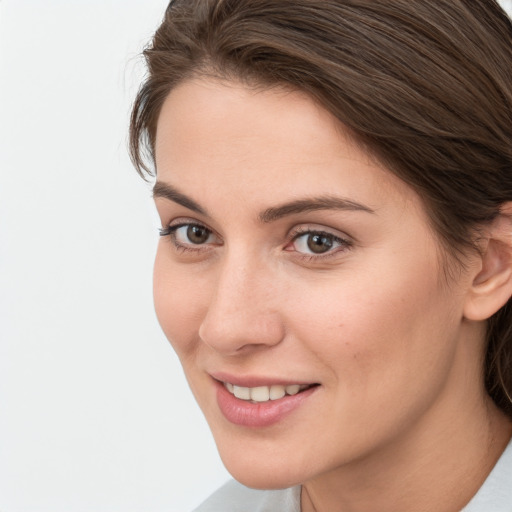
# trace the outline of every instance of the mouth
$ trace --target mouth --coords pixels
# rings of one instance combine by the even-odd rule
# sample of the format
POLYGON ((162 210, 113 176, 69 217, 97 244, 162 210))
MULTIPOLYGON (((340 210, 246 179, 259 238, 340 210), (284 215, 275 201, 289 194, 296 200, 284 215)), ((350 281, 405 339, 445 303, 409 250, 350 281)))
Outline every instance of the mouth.
POLYGON ((283 382, 265 384, 265 380, 261 378, 247 378, 231 379, 227 376, 222 379, 217 375, 214 379, 218 407, 225 418, 231 423, 239 426, 255 428, 268 427, 281 422, 295 410, 303 408, 305 404, 313 400, 312 396, 317 395, 316 391, 321 387, 319 383, 307 384, 303 383, 283 382), (235 379, 236 385, 231 381, 235 379))
POLYGON ((254 403, 262 403, 281 399, 286 396, 293 396, 313 387, 318 386, 318 384, 298 384, 282 385, 278 384, 249 387, 238 386, 228 382, 222 382, 222 383, 227 391, 238 399, 254 403))

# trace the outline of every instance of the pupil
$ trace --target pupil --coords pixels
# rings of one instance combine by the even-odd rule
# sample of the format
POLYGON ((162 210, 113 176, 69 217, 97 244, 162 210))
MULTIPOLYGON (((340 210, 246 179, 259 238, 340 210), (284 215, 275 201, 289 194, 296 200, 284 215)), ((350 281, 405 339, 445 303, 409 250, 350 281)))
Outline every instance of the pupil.
POLYGON ((207 241, 209 234, 208 230, 201 226, 193 225, 188 227, 187 232, 187 236, 190 241, 195 244, 201 244, 207 241))
POLYGON ((323 253, 327 251, 332 248, 333 243, 331 238, 325 235, 317 234, 318 235, 313 235, 308 238, 308 247, 312 252, 317 253, 323 253))

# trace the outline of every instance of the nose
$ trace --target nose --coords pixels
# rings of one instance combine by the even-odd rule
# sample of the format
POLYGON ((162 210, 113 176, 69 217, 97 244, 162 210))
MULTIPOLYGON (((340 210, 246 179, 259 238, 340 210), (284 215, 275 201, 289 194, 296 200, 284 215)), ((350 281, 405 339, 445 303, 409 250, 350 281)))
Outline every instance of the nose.
POLYGON ((284 329, 279 309, 279 299, 276 283, 276 276, 262 261, 255 260, 251 262, 246 258, 233 256, 218 266, 214 290, 208 307, 199 328, 199 336, 204 343, 223 355, 234 355, 244 353, 251 349, 275 346, 284 338, 284 329))

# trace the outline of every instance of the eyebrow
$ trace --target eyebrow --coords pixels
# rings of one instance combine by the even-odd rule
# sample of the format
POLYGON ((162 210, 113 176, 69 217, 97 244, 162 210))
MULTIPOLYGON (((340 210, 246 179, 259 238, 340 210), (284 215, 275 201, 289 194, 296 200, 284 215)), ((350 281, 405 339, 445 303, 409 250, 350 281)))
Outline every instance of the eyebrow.
MULTIPOLYGON (((371 208, 349 199, 333 196, 320 196, 292 201, 276 207, 270 207, 263 211, 259 216, 259 220, 264 223, 268 223, 273 222, 287 216, 313 211, 328 210, 360 211, 373 214, 376 212, 371 208)), ((195 201, 184 194, 171 185, 156 181, 153 190, 153 198, 161 197, 174 202, 202 215, 209 216, 206 210, 195 201)))
POLYGON ((360 211, 370 213, 376 213, 371 208, 351 200, 334 196, 322 196, 320 197, 303 199, 290 202, 277 207, 271 207, 262 212, 259 217, 262 222, 267 223, 275 221, 285 216, 303 213, 313 211, 337 209, 335 210, 354 211, 360 211))
POLYGON ((169 200, 181 205, 182 206, 202 215, 208 216, 207 212, 196 202, 170 185, 157 181, 154 186, 152 193, 154 198, 161 197, 169 200))

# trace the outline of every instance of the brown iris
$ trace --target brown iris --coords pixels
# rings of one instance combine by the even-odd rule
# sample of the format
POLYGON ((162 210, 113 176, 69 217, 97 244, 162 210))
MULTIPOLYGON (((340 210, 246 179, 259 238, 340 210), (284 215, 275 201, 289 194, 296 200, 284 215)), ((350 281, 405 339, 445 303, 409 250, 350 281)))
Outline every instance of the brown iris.
POLYGON ((187 229, 187 237, 190 242, 194 244, 201 244, 205 243, 208 239, 210 235, 210 231, 204 227, 199 225, 189 225, 187 229))
POLYGON ((307 241, 307 245, 310 250, 314 253, 319 254, 324 253, 328 251, 332 248, 333 244, 333 240, 330 236, 323 234, 315 234, 309 236, 307 241))

